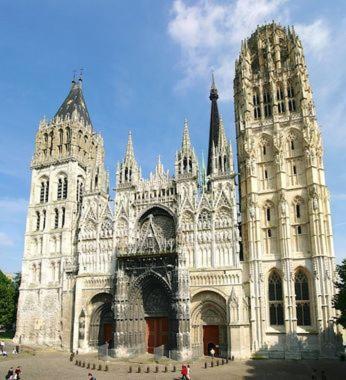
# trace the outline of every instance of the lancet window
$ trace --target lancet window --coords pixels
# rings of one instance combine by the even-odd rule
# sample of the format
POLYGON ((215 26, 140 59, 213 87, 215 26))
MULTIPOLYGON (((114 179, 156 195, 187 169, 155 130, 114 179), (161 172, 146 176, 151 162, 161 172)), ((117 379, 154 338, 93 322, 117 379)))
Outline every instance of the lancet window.
POLYGON ((278 326, 284 324, 284 316, 283 299, 282 282, 281 278, 277 272, 273 271, 270 275, 268 281, 268 293, 269 305, 270 325, 278 326))
POLYGON ((276 95, 278 108, 278 113, 284 113, 285 111, 284 95, 284 91, 283 88, 281 84, 278 84, 277 87, 277 91, 276 95))
POLYGON ((257 88, 255 88, 253 92, 253 100, 254 114, 254 118, 257 119, 261 117, 261 113, 260 102, 259 92, 257 88))
POLYGON ((295 276, 295 290, 296 306, 297 326, 306 326, 311 325, 310 304, 309 288, 308 279, 305 273, 300 269, 295 276))

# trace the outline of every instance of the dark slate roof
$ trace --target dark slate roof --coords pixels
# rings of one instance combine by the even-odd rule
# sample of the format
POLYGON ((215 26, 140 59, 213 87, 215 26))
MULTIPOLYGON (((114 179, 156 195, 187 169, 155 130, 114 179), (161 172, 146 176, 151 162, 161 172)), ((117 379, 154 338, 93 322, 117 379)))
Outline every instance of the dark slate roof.
POLYGON ((77 112, 84 123, 92 125, 83 95, 82 88, 82 84, 81 79, 77 81, 73 81, 72 84, 71 89, 68 95, 58 110, 54 117, 59 117, 64 118, 67 116, 71 117, 74 110, 77 110, 77 112))
POLYGON ((220 120, 217 102, 218 96, 218 92, 214 80, 214 75, 212 79, 212 84, 209 97, 211 101, 210 127, 209 136, 208 160, 207 165, 207 175, 211 174, 212 168, 212 149, 213 143, 216 148, 218 145, 220 129, 220 120))

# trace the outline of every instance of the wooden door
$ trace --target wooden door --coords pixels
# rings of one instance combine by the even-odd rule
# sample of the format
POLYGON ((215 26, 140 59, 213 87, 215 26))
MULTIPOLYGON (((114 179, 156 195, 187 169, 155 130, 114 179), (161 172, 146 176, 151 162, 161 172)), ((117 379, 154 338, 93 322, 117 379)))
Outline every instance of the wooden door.
POLYGON ((104 343, 108 342, 109 343, 113 338, 112 334, 113 332, 113 327, 111 323, 104 323, 104 343))
POLYGON ((154 348, 162 345, 166 345, 168 341, 168 318, 164 317, 157 318, 146 318, 146 334, 147 348, 147 352, 154 353, 154 348))
POLYGON ((213 347, 215 351, 215 356, 219 356, 219 326, 217 325, 206 325, 208 326, 203 326, 203 339, 204 355, 210 355, 210 351, 213 347))

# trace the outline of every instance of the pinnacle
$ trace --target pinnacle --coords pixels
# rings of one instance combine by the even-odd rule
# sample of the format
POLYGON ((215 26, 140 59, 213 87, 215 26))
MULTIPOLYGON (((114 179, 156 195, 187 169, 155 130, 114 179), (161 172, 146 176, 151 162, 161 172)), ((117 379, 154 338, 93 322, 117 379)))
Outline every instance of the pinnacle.
POLYGON ((128 138, 127 146, 126 149, 125 160, 134 159, 134 152, 132 139, 132 135, 131 131, 129 131, 128 138))
POLYGON ((191 140, 190 142, 189 128, 188 121, 185 117, 184 124, 183 136, 182 143, 182 148, 190 148, 191 146, 191 140))

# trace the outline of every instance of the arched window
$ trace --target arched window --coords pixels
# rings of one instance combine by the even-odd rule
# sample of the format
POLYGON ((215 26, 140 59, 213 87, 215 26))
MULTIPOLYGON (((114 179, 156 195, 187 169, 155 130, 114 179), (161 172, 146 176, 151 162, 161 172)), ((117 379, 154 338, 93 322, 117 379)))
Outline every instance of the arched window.
POLYGON ((266 209, 266 220, 269 221, 271 220, 271 210, 270 206, 267 206, 266 209))
POLYGON ((285 111, 284 94, 283 88, 281 84, 277 84, 277 91, 276 95, 278 108, 278 113, 284 113, 285 111))
POLYGON ((63 179, 61 178, 58 179, 57 194, 57 199, 59 199, 57 200, 62 199, 62 191, 63 179))
POLYGON ((260 101, 259 92, 257 88, 256 87, 253 91, 253 100, 254 118, 257 119, 261 117, 260 101))
POLYGON ((296 210, 296 217, 299 218, 300 218, 301 214, 301 211, 300 204, 296 204, 295 208, 296 210))
POLYGON ((67 177, 64 177, 63 184, 63 193, 62 195, 64 200, 65 199, 67 198, 68 185, 68 182, 67 177))
POLYGON ((66 149, 69 154, 71 150, 71 130, 68 126, 66 129, 66 149))
POLYGON ((61 227, 64 227, 65 221, 65 207, 63 207, 62 210, 62 216, 61 223, 61 227))
POLYGON ((296 111, 296 107, 295 96, 294 89, 291 83, 289 83, 287 88, 288 102, 289 111, 291 112, 295 112, 296 111))
POLYGON ((43 225, 42 229, 44 230, 46 225, 46 210, 43 210, 43 225))
POLYGON ((272 108, 271 97, 269 88, 265 88, 264 91, 263 95, 264 113, 265 118, 273 116, 272 115, 272 108))
POLYGON ((58 149, 60 155, 62 153, 63 139, 63 130, 61 129, 59 129, 59 140, 58 149))
POLYGON ((311 325, 310 305, 309 288, 308 280, 306 274, 300 269, 295 276, 295 290, 296 306, 297 326, 307 326, 311 325))
POLYGON ((36 231, 39 231, 40 229, 40 212, 38 211, 36 211, 36 231))
POLYGON ((283 295, 282 288, 282 281, 279 275, 275 270, 270 275, 268 281, 268 293, 269 305, 270 325, 283 325, 284 323, 283 295))
POLYGON ((68 180, 66 176, 65 175, 61 175, 58 179, 57 190, 57 198, 58 200, 65 199, 67 198, 68 184, 68 180))
POLYGON ((41 181, 40 188, 40 203, 44 203, 48 202, 49 188, 49 183, 48 179, 45 179, 41 181))
POLYGON ((54 211, 54 227, 56 230, 59 226, 59 212, 57 208, 54 211))

